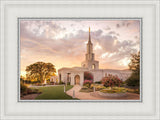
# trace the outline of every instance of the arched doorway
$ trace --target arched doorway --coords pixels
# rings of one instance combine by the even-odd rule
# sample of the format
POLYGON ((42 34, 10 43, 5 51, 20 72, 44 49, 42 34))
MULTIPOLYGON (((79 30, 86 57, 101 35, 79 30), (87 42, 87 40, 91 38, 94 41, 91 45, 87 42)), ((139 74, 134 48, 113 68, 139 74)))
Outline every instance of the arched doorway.
POLYGON ((80 85, 80 76, 78 75, 76 75, 74 79, 75 81, 75 85, 80 85))

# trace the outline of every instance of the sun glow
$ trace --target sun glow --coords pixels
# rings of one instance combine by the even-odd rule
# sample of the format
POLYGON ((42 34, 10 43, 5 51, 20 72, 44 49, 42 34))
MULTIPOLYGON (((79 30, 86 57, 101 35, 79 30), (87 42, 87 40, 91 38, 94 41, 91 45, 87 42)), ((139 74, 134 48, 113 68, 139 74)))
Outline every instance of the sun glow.
POLYGON ((114 47, 117 43, 117 40, 114 40, 113 46, 114 44, 114 47))
POLYGON ((26 77, 26 71, 21 71, 20 75, 24 77, 26 77))
POLYGON ((119 61, 120 65, 124 66, 128 66, 129 62, 130 64, 130 59, 126 58, 123 59, 119 61))
POLYGON ((96 44, 94 48, 94 50, 102 49, 102 47, 98 44, 96 44))
POLYGON ((101 56, 101 58, 105 58, 109 53, 107 51, 105 54, 104 52, 101 56))

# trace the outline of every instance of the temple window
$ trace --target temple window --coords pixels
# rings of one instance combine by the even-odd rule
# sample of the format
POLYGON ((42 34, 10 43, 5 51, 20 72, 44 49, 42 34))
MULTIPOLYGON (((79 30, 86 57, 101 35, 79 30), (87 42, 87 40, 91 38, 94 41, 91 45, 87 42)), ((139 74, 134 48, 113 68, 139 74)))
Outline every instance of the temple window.
POLYGON ((93 64, 92 67, 92 69, 95 69, 95 64, 93 64))

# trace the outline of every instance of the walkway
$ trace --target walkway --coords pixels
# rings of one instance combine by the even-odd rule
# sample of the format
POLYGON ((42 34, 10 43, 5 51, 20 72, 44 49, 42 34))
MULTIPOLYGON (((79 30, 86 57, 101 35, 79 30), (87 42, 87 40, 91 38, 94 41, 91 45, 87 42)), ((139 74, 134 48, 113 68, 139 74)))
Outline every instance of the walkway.
POLYGON ((75 91, 75 98, 81 99, 84 100, 94 100, 95 99, 96 100, 100 98, 95 97, 90 95, 90 93, 80 92, 79 92, 81 88, 81 86, 79 85, 75 85, 73 88, 67 91, 66 90, 66 94, 67 94, 73 97, 73 91, 75 91))
POLYGON ((67 94, 73 97, 73 91, 75 91, 75 98, 77 98, 83 100, 139 100, 139 94, 131 93, 127 93, 127 96, 125 96, 118 98, 104 97, 99 95, 98 92, 93 92, 87 93, 83 92, 79 92, 81 88, 81 86, 77 85, 76 84, 73 88, 67 91, 66 90, 66 94, 67 94))

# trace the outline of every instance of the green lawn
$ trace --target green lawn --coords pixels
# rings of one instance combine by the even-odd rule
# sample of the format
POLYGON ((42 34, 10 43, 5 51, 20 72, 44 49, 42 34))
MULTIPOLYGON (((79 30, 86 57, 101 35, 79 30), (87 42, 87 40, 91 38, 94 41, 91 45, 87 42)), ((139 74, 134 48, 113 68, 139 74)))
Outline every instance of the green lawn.
MULTIPOLYGON (((73 101, 73 98, 65 93, 64 92, 64 86, 54 86, 50 87, 40 87, 39 90, 42 91, 42 95, 41 93, 38 97, 35 98, 41 100, 47 100, 45 99, 52 100, 56 99, 65 100, 72 99, 73 101)), ((66 85, 66 91, 72 88, 73 86, 72 85, 68 85, 67 87, 66 85)))

